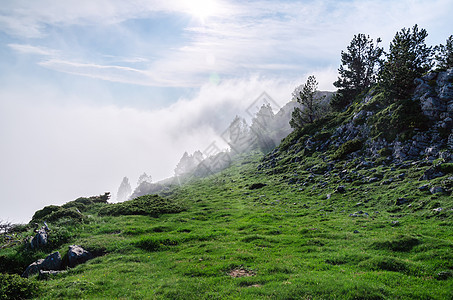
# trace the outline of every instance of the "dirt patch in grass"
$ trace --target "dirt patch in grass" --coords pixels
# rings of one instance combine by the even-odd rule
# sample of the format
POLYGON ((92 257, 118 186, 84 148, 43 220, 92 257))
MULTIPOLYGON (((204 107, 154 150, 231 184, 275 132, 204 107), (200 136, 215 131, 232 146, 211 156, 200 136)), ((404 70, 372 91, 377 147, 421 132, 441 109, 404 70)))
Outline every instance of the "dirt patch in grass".
POLYGON ((256 274, 256 272, 242 268, 232 269, 228 274, 229 276, 235 278, 246 277, 255 276, 256 274))

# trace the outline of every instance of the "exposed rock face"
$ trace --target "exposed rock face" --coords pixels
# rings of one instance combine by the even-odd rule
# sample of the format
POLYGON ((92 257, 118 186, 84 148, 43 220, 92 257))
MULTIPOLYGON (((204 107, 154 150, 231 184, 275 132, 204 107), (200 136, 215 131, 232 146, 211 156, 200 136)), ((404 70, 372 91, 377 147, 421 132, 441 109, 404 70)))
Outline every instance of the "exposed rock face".
POLYGON ((450 128, 451 130, 453 123, 453 68, 444 72, 434 73, 436 72, 430 73, 423 77, 416 80, 417 85, 413 99, 419 99, 421 104, 421 108, 423 112, 430 120, 435 121, 437 126, 445 129, 450 128))
POLYGON ((68 255, 69 261, 69 267, 74 267, 77 265, 85 262, 93 257, 92 253, 84 249, 80 246, 76 245, 72 245, 70 246, 69 247, 68 255))
POLYGON ((54 270, 58 270, 61 268, 62 262, 61 256, 59 252, 55 252, 55 253, 49 255, 44 259, 40 259, 30 264, 22 275, 22 277, 26 277, 27 279, 30 275, 37 274, 40 270, 47 271, 54 270))
MULTIPOLYGON (((31 248, 34 249, 38 249, 46 245, 48 241, 48 231, 50 231, 49 229, 46 224, 46 226, 44 226, 38 230, 34 230, 37 234, 31 239, 30 244, 31 248)), ((36 226, 38 226, 37 223, 36 226)))

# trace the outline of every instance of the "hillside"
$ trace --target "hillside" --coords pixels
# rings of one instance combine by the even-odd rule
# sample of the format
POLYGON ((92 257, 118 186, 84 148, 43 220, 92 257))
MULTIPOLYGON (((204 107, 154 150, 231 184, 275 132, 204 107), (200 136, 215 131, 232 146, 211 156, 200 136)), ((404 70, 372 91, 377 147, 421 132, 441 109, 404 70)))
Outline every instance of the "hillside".
POLYGON ((237 155, 227 169, 203 178, 193 176, 183 185, 168 185, 161 196, 145 196, 118 204, 109 204, 104 196, 78 199, 60 207, 48 207, 36 213, 32 222, 49 221, 48 244, 40 250, 31 250, 24 238, 35 235, 29 227, 15 227, 3 236, 0 263, 2 273, 21 274, 30 263, 56 251, 62 254, 63 271, 44 276, 48 280, 40 280, 36 275, 24 280, 16 276, 7 279, 19 286, 33 287, 32 296, 41 299, 71 298, 76 299, 161 299, 261 299, 449 299, 453 298, 453 203, 452 198, 453 182, 451 108, 452 97, 444 96, 451 84, 453 69, 421 78, 412 101, 420 107, 416 115, 406 113, 404 103, 386 107, 379 105, 380 91, 372 89, 361 96, 344 111, 327 115, 316 123, 294 131, 274 150, 265 156, 257 151, 237 155), (92 253, 91 259, 74 267, 66 262, 69 245, 79 245, 92 253))

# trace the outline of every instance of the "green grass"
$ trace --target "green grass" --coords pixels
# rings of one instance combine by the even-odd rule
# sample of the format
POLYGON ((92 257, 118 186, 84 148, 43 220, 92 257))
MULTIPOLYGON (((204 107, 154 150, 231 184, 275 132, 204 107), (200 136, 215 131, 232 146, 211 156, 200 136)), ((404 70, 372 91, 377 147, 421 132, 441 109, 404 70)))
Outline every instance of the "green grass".
MULTIPOLYGON (((301 183, 287 184, 294 171, 303 182, 309 176, 305 168, 326 164, 317 157, 307 158, 304 165, 300 163, 288 164, 289 172, 272 175, 257 172, 261 157, 256 154, 241 158, 225 171, 204 179, 194 179, 185 185, 174 189, 168 198, 185 206, 186 210, 154 217, 139 215, 99 216, 94 212, 81 223, 71 225, 69 240, 53 249, 65 252, 69 244, 79 244, 84 247, 105 254, 40 283, 43 289, 38 299, 308 299, 453 299, 453 271, 452 203, 450 195, 434 195, 420 191, 416 188, 425 183, 416 181, 428 166, 412 166, 391 171, 389 166, 379 166, 372 169, 357 169, 353 182, 342 182, 338 174, 340 164, 327 175, 317 175, 305 185, 301 183), (232 270, 243 270, 251 277, 230 277, 232 270), (404 171, 405 175, 388 185, 380 185, 387 178, 396 178, 404 171), (258 182, 268 184, 258 189, 249 190, 250 185, 258 182), (378 182, 368 183, 366 178, 381 174, 378 182), (409 201, 403 205, 395 205, 396 199, 404 197, 409 201), (345 185, 345 193, 335 193, 335 186, 345 185), (356 217, 348 216, 360 210, 369 214, 356 217), (432 211, 438 206, 446 208, 441 212, 432 211)), ((436 184, 446 180, 442 177, 428 184, 436 184)), ((0 251, 12 256, 14 249, 0 251)))

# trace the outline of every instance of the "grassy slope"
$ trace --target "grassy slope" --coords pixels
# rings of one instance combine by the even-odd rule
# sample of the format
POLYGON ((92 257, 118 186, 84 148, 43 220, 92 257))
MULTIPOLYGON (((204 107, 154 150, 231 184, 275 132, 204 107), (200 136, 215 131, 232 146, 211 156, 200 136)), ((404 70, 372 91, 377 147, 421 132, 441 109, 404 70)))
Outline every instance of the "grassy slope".
MULTIPOLYGON (((76 243, 92 249, 104 249, 107 253, 43 283, 42 299, 71 298, 141 299, 164 298, 178 299, 229 298, 253 299, 262 298, 289 299, 381 299, 453 299, 453 277, 441 281, 437 273, 453 271, 452 201, 449 195, 431 195, 427 192, 420 192, 416 187, 424 183, 416 181, 427 166, 414 166, 393 171, 388 167, 357 170, 357 176, 369 176, 381 172, 385 178, 396 177, 403 172, 408 175, 390 185, 382 186, 378 183, 362 184, 358 181, 345 184, 346 194, 333 193, 338 181, 335 169, 329 177, 319 176, 304 186, 288 184, 287 174, 268 175, 256 173, 261 156, 256 154, 243 157, 230 168, 209 178, 194 180, 189 184, 175 189, 170 197, 186 205, 188 210, 155 218, 145 216, 91 217, 89 222, 79 227, 77 236, 59 249, 64 253, 68 244, 76 243), (404 208, 394 205, 395 199, 409 196, 413 206, 404 208), (228 275, 234 268, 253 276, 234 278, 228 275), (248 185, 259 182, 266 183, 264 188, 249 191, 248 185), (360 210, 370 215, 350 218, 349 214, 360 210), (431 210, 440 206, 445 208, 443 212, 437 213, 431 210)), ((306 172, 301 170, 297 176, 304 177, 306 172)))

